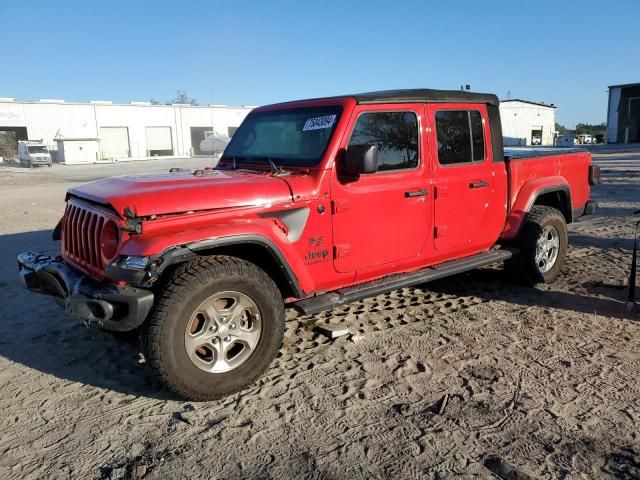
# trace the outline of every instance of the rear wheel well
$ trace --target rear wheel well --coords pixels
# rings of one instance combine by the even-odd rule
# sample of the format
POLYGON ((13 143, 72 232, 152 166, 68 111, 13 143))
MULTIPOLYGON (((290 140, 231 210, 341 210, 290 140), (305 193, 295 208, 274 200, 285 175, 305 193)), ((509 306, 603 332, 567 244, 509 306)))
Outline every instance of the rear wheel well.
MULTIPOLYGON (((284 299, 291 297, 298 297, 299 295, 292 283, 295 279, 289 277, 285 267, 280 261, 275 253, 274 254, 268 246, 257 243, 244 243, 242 244, 234 244, 201 249, 193 252, 199 256, 205 256, 220 255, 234 257, 244 260, 256 265, 264 271, 274 280, 284 299)), ((163 272, 162 277, 167 278, 171 277, 170 272, 183 263, 181 262, 172 265, 163 272)))
POLYGON ((534 201, 533 205, 552 207, 560 211, 563 215, 567 224, 572 223, 572 211, 571 202, 569 194, 566 190, 556 190, 554 191, 546 192, 539 195, 534 201))

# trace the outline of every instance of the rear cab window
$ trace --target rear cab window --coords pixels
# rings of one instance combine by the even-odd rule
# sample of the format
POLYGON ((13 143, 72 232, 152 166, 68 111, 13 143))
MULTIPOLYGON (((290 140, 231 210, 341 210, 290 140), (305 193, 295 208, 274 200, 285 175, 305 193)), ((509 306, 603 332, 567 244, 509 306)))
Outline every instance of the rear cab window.
POLYGON ((438 110, 435 114, 438 160, 439 164, 445 166, 485 161, 485 147, 484 128, 482 114, 477 110, 438 110))

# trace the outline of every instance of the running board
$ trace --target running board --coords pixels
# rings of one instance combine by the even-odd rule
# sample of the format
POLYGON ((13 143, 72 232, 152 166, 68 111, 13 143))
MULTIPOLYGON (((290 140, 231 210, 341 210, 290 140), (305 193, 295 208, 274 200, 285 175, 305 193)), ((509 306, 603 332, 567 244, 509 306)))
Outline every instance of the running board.
POLYGON ((417 285, 458 274, 484 266, 505 261, 510 258, 517 252, 513 249, 500 249, 479 253, 471 256, 445 262, 415 271, 389 275, 382 278, 297 301, 292 305, 306 315, 312 315, 323 311, 330 310, 337 306, 370 297, 401 288, 417 285))

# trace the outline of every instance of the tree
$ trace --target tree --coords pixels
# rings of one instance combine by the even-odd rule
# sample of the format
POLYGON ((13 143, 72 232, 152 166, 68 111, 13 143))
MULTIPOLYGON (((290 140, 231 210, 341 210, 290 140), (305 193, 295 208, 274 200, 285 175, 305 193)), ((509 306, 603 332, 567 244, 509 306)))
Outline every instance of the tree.
POLYGON ((155 105, 160 105, 160 102, 154 98, 152 97, 150 98, 148 99, 150 100, 148 100, 150 104, 155 105))
POLYGON ((0 157, 6 158, 10 158, 14 157, 17 153, 17 143, 16 136, 15 132, 9 131, 0 131, 0 157))
POLYGON ((177 90, 177 96, 165 103, 169 105, 172 104, 183 104, 198 105, 197 101, 193 98, 189 98, 185 90, 177 90))
POLYGON ((606 135, 606 123, 597 124, 579 123, 576 126, 576 131, 578 135, 582 134, 599 135, 606 135))
POLYGON ((558 135, 568 135, 574 133, 569 129, 564 126, 556 122, 555 125, 555 129, 558 133, 558 135))

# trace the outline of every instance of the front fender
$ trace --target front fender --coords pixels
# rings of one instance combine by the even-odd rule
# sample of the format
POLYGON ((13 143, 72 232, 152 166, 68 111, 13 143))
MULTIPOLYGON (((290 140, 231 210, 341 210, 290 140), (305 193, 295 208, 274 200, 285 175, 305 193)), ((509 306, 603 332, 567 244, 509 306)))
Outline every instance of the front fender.
POLYGON ((306 268, 298 246, 282 228, 282 222, 271 217, 233 220, 222 223, 216 223, 208 227, 173 231, 161 230, 156 232, 142 233, 131 237, 118 253, 123 256, 143 256, 163 258, 162 269, 171 264, 184 260, 189 252, 197 253, 203 251, 233 245, 251 244, 263 246, 266 254, 270 254, 280 265, 294 290, 300 298, 306 293, 314 290, 314 282, 306 268))
POLYGON ((561 191, 567 193, 567 198, 571 201, 570 187, 566 179, 560 176, 553 176, 529 181, 523 184, 512 205, 502 234, 500 239, 507 240, 515 238, 518 234, 527 214, 539 196, 546 193, 561 191))

